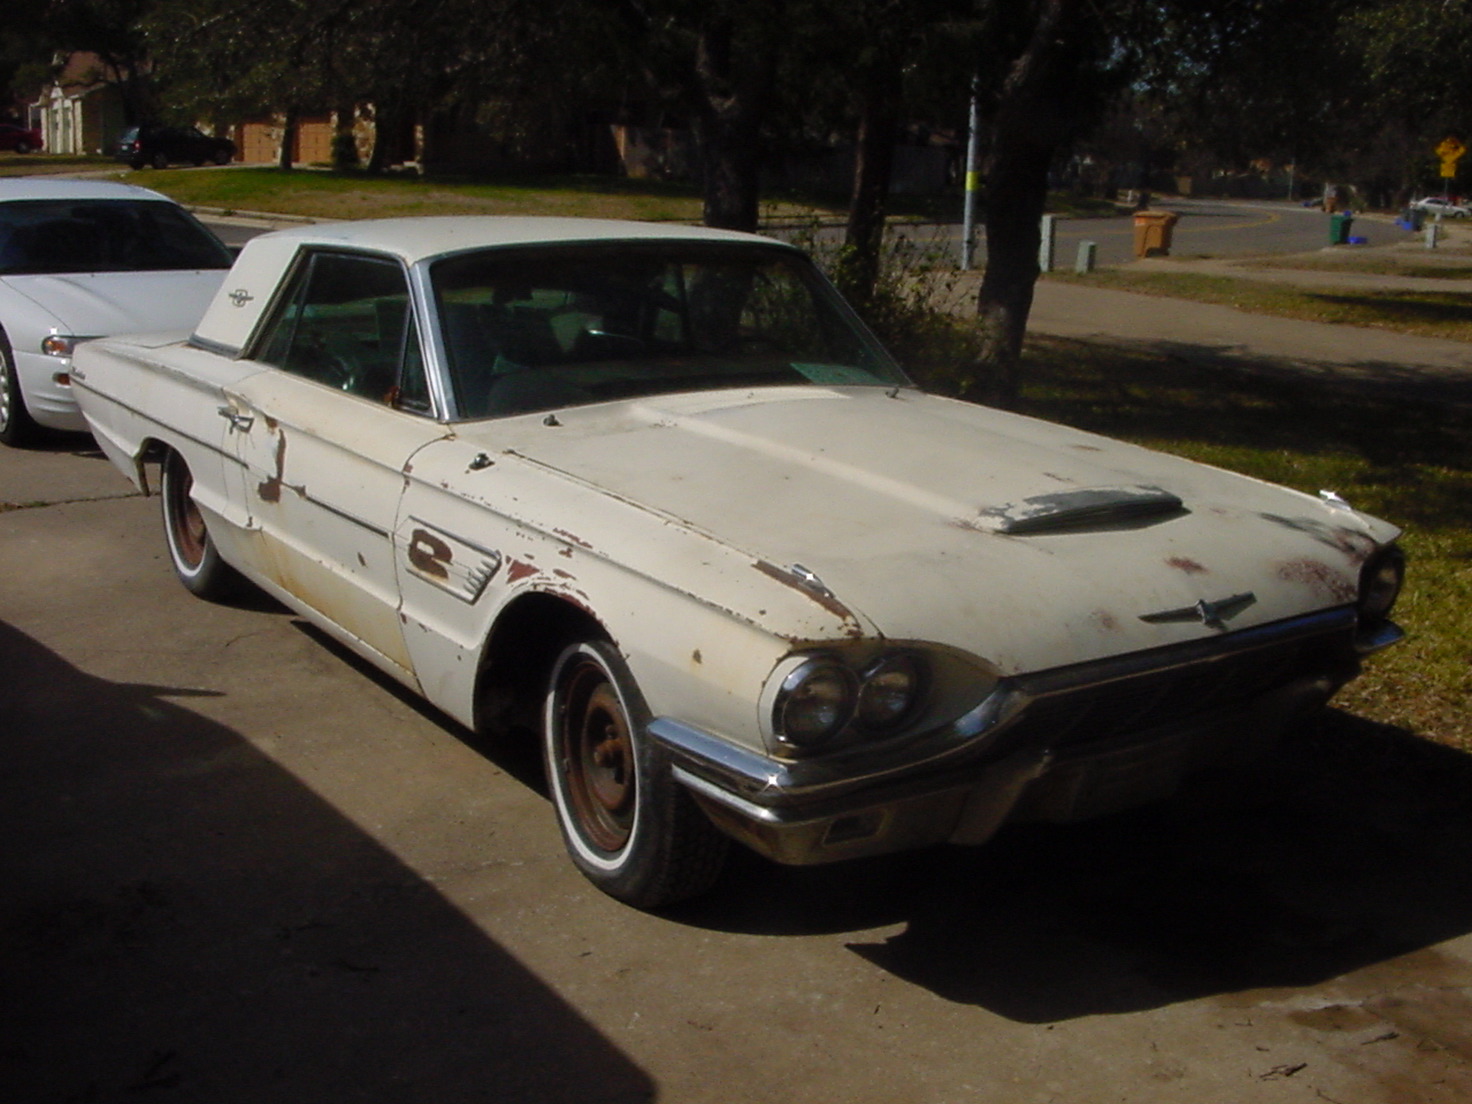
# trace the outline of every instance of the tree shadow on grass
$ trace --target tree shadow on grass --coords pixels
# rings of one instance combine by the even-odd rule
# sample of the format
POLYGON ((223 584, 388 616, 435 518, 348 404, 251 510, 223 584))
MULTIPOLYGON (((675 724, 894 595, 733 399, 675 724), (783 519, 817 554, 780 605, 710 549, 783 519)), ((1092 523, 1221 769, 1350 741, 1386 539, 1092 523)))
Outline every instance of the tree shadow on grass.
POLYGON ((1026 391, 1022 407, 1026 413, 1105 434, 1149 440, 1186 441, 1223 449, 1241 448, 1311 457, 1338 454, 1364 460, 1360 481, 1394 490, 1404 509, 1394 520, 1419 526, 1472 528, 1472 373, 1436 375, 1394 364, 1362 363, 1340 369, 1244 356, 1194 344, 1159 342, 1107 343, 1056 338, 1035 338, 1028 347, 1026 391))
POLYGON ((237 733, 187 709, 190 689, 115 683, 86 674, 11 626, 0 622, 0 651, 10 688, 0 701, 6 767, 0 778, 0 830, 6 841, 0 914, 0 1096, 15 1101, 105 1101, 142 1099, 149 1093, 202 1104, 360 1100, 647 1101, 656 1088, 639 1068, 419 876, 237 733))

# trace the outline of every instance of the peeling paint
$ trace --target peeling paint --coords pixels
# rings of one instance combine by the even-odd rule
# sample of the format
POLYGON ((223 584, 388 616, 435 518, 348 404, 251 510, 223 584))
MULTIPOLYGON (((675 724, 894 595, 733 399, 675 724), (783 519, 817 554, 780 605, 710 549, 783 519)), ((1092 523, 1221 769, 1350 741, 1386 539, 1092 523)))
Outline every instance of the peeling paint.
POLYGON ((1319 560, 1301 559, 1282 564, 1278 570, 1278 576, 1285 581, 1302 584, 1311 588, 1317 596, 1336 602, 1350 602, 1356 598, 1358 591, 1357 583, 1342 572, 1319 560))
POLYGON ((844 622, 844 634, 852 638, 862 637, 863 631, 856 615, 833 595, 808 588, 795 576, 790 572, 765 561, 756 561, 753 565, 758 571, 802 594, 844 622))
POLYGON ((280 433, 275 451, 275 474, 257 486, 257 492, 262 501, 270 503, 276 503, 280 501, 282 487, 284 476, 284 468, 287 443, 285 435, 280 433))
POLYGON ((1208 573, 1208 569, 1196 561, 1188 557, 1176 556, 1165 560, 1166 565, 1189 575, 1203 574, 1208 573))
POLYGON ((590 543, 582 538, 564 529, 557 528, 553 530, 554 534, 570 543, 586 550, 592 550, 594 546, 590 543))
POLYGON ((507 578, 508 582, 515 583, 527 578, 541 573, 541 569, 535 565, 513 558, 509 563, 507 578))
POLYGON ((703 662, 703 657, 701 652, 699 649, 695 649, 692 653, 691 660, 696 665, 701 665, 703 662))
POLYGON ((1114 614, 1107 610, 1100 609, 1093 612, 1090 617, 1090 621, 1099 629, 1108 632, 1116 632, 1120 630, 1120 623, 1114 614))

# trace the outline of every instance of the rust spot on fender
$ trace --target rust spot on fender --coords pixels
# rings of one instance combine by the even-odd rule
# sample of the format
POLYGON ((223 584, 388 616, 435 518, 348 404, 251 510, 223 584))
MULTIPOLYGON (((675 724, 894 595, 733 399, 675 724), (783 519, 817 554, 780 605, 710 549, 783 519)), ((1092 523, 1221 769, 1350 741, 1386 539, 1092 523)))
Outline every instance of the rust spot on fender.
POLYGON ((1091 622, 1100 630, 1108 632, 1118 632, 1120 627, 1119 622, 1113 613, 1107 610, 1100 609, 1095 611, 1090 618, 1091 622))
POLYGON ((1315 594, 1327 600, 1338 602, 1351 602, 1357 597, 1357 582, 1347 577, 1344 573, 1321 561, 1309 559, 1300 559, 1281 564, 1277 574, 1283 580, 1308 586, 1315 594))
POLYGON ((1166 565, 1190 575, 1209 573, 1208 569, 1193 559, 1178 556, 1165 559, 1166 565))
POLYGON ((557 578, 567 580, 573 580, 577 577, 565 570, 558 568, 553 569, 553 573, 557 578))
POLYGON ((791 573, 765 561, 756 561, 753 565, 759 572, 785 585, 808 598, 844 622, 844 633, 851 638, 860 638, 864 633, 856 615, 834 596, 828 593, 806 587, 791 573))
POLYGON ((541 569, 535 565, 513 558, 509 563, 507 576, 508 582, 514 583, 524 579, 541 573, 541 569))
POLYGON ((587 550, 591 550, 594 545, 570 532, 562 529, 553 529, 554 534, 572 544, 587 550))
POLYGON ((449 579, 448 565, 453 561, 453 550, 449 544, 437 536, 420 527, 412 532, 407 554, 411 564, 417 569, 438 579, 449 579))

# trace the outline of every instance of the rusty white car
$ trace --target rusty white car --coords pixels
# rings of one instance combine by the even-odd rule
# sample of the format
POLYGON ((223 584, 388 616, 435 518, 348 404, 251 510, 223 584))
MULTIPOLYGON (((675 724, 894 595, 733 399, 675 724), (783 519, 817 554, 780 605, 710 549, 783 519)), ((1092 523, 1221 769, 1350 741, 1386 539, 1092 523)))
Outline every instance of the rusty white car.
POLYGON ((33 443, 43 428, 78 431, 86 428, 70 385, 71 355, 78 342, 106 334, 192 326, 210 303, 233 257, 215 236, 175 202, 154 191, 111 182, 29 178, 0 179, 0 442, 17 447, 33 443))
POLYGON ((1010 820, 1072 821, 1167 796, 1192 769, 1256 750, 1356 675, 1363 657, 1402 635, 1390 617, 1403 574, 1396 529, 1329 494, 1303 494, 1069 428, 920 392, 798 249, 759 237, 691 228, 583 220, 457 218, 326 224, 251 240, 193 334, 115 337, 79 349, 75 382, 97 441, 142 488, 157 486, 172 566, 190 591, 217 596, 243 575, 466 726, 541 739, 554 810, 573 861, 604 892, 647 908, 708 888, 732 838, 782 863, 809 864, 947 842, 980 844, 1010 820))

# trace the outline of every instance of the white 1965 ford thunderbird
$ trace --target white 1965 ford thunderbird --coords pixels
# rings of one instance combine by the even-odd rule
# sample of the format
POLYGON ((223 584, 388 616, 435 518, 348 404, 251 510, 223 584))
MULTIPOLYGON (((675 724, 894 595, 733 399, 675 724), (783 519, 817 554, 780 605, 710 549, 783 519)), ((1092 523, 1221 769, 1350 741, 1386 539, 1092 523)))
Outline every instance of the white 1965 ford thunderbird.
POLYGON ((178 578, 200 596, 218 595, 244 576, 461 722, 484 731, 540 732, 553 803, 573 862, 603 891, 646 908, 708 888, 732 837, 783 863, 814 863, 950 841, 981 844, 1008 820, 1071 821, 1165 796, 1195 767, 1252 752, 1356 675, 1362 656, 1401 636, 1390 615, 1403 575, 1395 528, 1326 493, 1313 497, 1072 429, 920 393, 798 250, 760 237, 687 228, 583 220, 447 218, 333 224, 268 234, 249 243, 193 334, 116 337, 81 346, 72 378, 89 423, 108 456, 144 488, 157 461, 165 536, 178 578))

